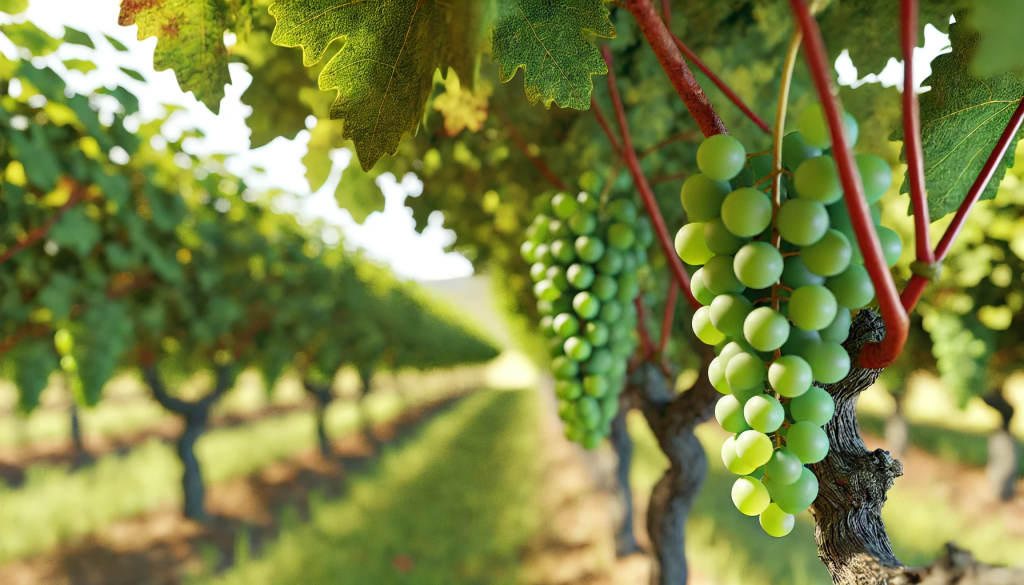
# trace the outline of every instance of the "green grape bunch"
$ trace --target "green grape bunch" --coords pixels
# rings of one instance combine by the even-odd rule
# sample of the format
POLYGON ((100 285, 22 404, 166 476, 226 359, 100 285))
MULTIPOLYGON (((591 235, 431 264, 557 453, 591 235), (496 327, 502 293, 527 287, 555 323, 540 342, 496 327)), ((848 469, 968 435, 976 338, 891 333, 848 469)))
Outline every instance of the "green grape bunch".
MULTIPOLYGON (((748 155, 742 143, 727 134, 707 138, 698 149, 697 164, 701 173, 688 178, 681 189, 681 200, 690 222, 676 233, 675 250, 686 264, 701 266, 692 276, 691 291, 702 306, 692 316, 693 331, 701 341, 716 348, 717 355, 708 366, 709 379, 722 396, 716 407, 716 420, 732 435, 723 445, 722 458, 727 470, 739 476, 732 489, 732 501, 743 514, 758 517, 765 532, 778 538, 791 533, 795 515, 810 507, 818 494, 818 480, 806 466, 825 459, 830 445, 823 427, 835 414, 833 398, 820 386, 840 382, 851 370, 850 357, 842 345, 849 335, 852 313, 873 303, 876 297, 846 209, 836 163, 829 151, 831 140, 820 105, 807 109, 799 119, 798 130, 783 138, 781 187, 775 204, 772 199, 772 155, 748 155)), ((877 202, 891 185, 891 167, 876 155, 859 154, 855 157, 887 262, 894 265, 903 247, 896 232, 880 225, 877 202)), ((851 144, 855 144, 859 126, 847 113, 844 127, 851 144)))
POLYGON ((612 199, 603 205, 595 196, 583 191, 576 197, 560 192, 544 202, 544 209, 526 230, 526 239, 521 248, 522 257, 530 266, 541 330, 550 343, 551 369, 556 381, 555 389, 567 437, 593 450, 610 432, 611 422, 618 412, 629 360, 636 348, 637 315, 634 301, 640 292, 638 268, 647 262, 647 249, 655 238, 648 218, 640 217, 633 201, 624 197, 612 199))

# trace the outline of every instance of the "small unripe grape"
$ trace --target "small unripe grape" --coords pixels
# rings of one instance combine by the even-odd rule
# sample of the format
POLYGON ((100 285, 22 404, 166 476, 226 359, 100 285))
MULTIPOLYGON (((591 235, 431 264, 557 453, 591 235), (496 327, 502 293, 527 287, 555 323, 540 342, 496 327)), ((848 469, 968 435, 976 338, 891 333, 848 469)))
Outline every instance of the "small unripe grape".
POLYGON ((719 181, 713 180, 703 174, 698 173, 688 178, 683 184, 681 191, 681 201, 689 222, 706 222, 716 217, 720 214, 722 202, 732 189, 727 181, 719 181))
POLYGON ((554 325, 554 317, 550 315, 544 315, 539 321, 539 329, 544 335, 550 337, 558 334, 554 325))
POLYGON ((861 177, 867 202, 872 204, 878 201, 892 185, 892 168, 885 160, 875 155, 867 154, 857 154, 855 157, 856 165, 861 177))
POLYGON ((588 396, 583 396, 577 402, 577 417, 585 428, 592 430, 598 427, 602 418, 600 404, 595 398, 588 396))
MULTIPOLYGON (((584 377, 583 382, 583 389, 585 394, 597 398, 601 398, 608 394, 610 387, 610 383, 607 377, 600 375, 589 375, 584 377)), ((607 359, 612 360, 609 354, 607 359)))
POLYGON ((755 471, 757 466, 748 465, 740 460, 736 452, 736 437, 730 436, 724 441, 721 452, 723 463, 728 471, 737 475, 747 475, 755 471))
POLYGON ((766 367, 760 357, 744 352, 730 359, 726 368, 726 378, 734 394, 740 391, 755 388, 760 388, 766 373, 766 367))
POLYGON ((774 361, 768 369, 768 377, 771 387, 783 397, 795 398, 807 392, 813 381, 813 377, 811 367, 803 358, 796 355, 784 355, 774 361))
POLYGON ((864 259, 855 235, 852 222, 846 205, 844 201, 841 201, 828 206, 832 228, 841 233, 847 238, 851 248, 851 263, 863 263, 864 259))
POLYGON ((537 245, 534 250, 534 257, 537 263, 541 263, 547 266, 551 265, 554 261, 554 257, 552 255, 548 245, 543 243, 537 245))
POLYGON ((771 439, 766 435, 754 430, 747 430, 737 436, 736 441, 736 449, 738 458, 744 463, 756 467, 766 464, 770 459, 774 449, 771 439))
POLYGON ((600 206, 599 198, 585 191, 581 191, 576 198, 577 202, 580 206, 580 209, 584 211, 594 212, 598 210, 600 206))
POLYGON ((759 351, 773 351, 780 348, 788 339, 790 332, 790 326, 785 317, 778 312, 769 307, 760 307, 752 310, 746 317, 743 326, 743 335, 753 348, 759 351))
POLYGON ((542 280, 546 277, 546 273, 549 266, 546 264, 539 262, 537 262, 531 265, 530 272, 531 279, 536 283, 542 280))
POLYGON ((563 346, 566 356, 578 362, 586 361, 592 354, 593 348, 590 342, 584 338, 575 336, 566 339, 563 346))
POLYGON ((758 516, 767 509, 771 501, 768 491, 762 483, 752 477, 745 476, 737 479, 734 483, 731 492, 732 501, 738 510, 742 513, 748 516, 758 516))
POLYGON ((768 288, 779 280, 782 274, 784 265, 782 256, 778 249, 766 242, 756 241, 744 245, 736 254, 734 258, 734 270, 739 281, 747 287, 754 289, 761 289, 768 288))
POLYGON ((703 230, 703 224, 697 223, 685 224, 677 233, 674 242, 677 253, 684 263, 692 265, 703 265, 714 256, 708 247, 704 239, 703 230))
POLYGON ((562 294, 552 281, 546 279, 539 282, 534 285, 534 294, 539 299, 551 301, 558 299, 562 294))
POLYGON ((550 244, 550 248, 551 254, 555 261, 563 265, 567 265, 573 262, 576 258, 576 253, 574 249, 572 240, 567 238, 556 240, 550 244))
POLYGON ((716 295, 731 294, 741 294, 746 287, 736 277, 733 265, 735 257, 724 255, 711 257, 704 265, 702 275, 705 285, 709 291, 716 295))
POLYGON ((705 306, 710 305, 716 295, 715 295, 708 290, 703 280, 703 268, 696 271, 691 277, 691 282, 690 284, 691 292, 698 302, 705 306))
POLYGON ((806 160, 797 169, 794 175, 794 183, 796 190, 800 197, 828 204, 834 203, 842 197, 843 193, 837 166, 832 156, 821 156, 806 160))
POLYGON ((734 294, 716 296, 709 308, 709 314, 711 322, 717 330, 725 335, 736 338, 743 335, 744 322, 748 315, 753 309, 752 303, 743 296, 734 294))
POLYGON ((622 302, 631 302, 636 298, 640 291, 640 285, 635 273, 630 273, 626 274, 621 274, 618 279, 618 284, 619 288, 616 299, 622 302))
POLYGON ((851 264, 841 273, 831 277, 826 282, 826 286, 834 295, 839 306, 849 309, 859 309, 869 304, 875 296, 875 290, 865 266, 858 264, 851 264))
POLYGON ((563 313, 553 317, 553 324, 554 332, 564 340, 575 335, 580 331, 580 322, 576 316, 568 313, 563 313))
MULTIPOLYGON (((746 388, 738 388, 732 391, 732 395, 735 396, 740 403, 745 405, 749 400, 757 396, 763 395, 763 385, 759 384, 746 388)), ((729 389, 732 389, 731 385, 729 389)))
POLYGON ((743 415, 746 422, 751 428, 763 433, 772 433, 781 426, 785 416, 784 410, 780 402, 775 398, 766 394, 760 394, 749 399, 743 406, 743 415))
POLYGON ((561 266, 556 265, 548 268, 545 275, 547 279, 551 281, 559 291, 566 292, 570 290, 570 285, 566 276, 566 270, 561 266))
POLYGON ((809 271, 803 261, 801 255, 796 255, 784 258, 784 267, 781 279, 781 283, 786 286, 793 289, 809 285, 821 285, 825 284, 826 278, 815 274, 809 271))
POLYGON ((710 363, 708 369, 709 379, 713 387, 722 394, 730 394, 731 392, 725 377, 724 361, 719 357, 715 357, 710 363))
POLYGON ((884 226, 876 225, 876 231, 883 253, 887 266, 892 267, 898 262, 903 250, 903 243, 901 238, 898 233, 891 229, 884 226))
POLYGON ((721 255, 734 255, 748 240, 745 238, 739 238, 730 232, 720 217, 715 217, 704 224, 704 239, 707 246, 714 254, 721 255))
POLYGON ((848 337, 851 324, 851 316, 850 311, 840 308, 837 312, 836 318, 826 327, 818 332, 822 340, 835 342, 840 344, 846 341, 848 337))
POLYGON ((759 520, 760 524, 765 532, 772 537, 780 538, 789 535, 795 526, 795 516, 782 511, 777 504, 771 503, 760 515, 759 520))
POLYGON ((734 191, 727 196, 722 206, 721 217, 728 230, 735 235, 741 237, 752 237, 761 233, 767 226, 771 225, 772 213, 772 203, 765 194, 753 188, 741 188, 734 191))
POLYGON ((74 340, 72 334, 66 329, 59 329, 54 336, 54 344, 58 354, 64 356, 69 355, 72 353, 74 346, 74 340))
POLYGON ((579 204, 575 198, 565 193, 558 193, 553 197, 551 202, 554 213, 559 218, 565 220, 572 216, 579 208, 579 204))
POLYGON ((803 462, 787 447, 782 447, 774 452, 771 459, 766 465, 766 471, 771 480, 778 485, 787 485, 791 484, 799 479, 803 470, 803 462))
POLYGON ((746 351, 750 351, 753 349, 748 347, 745 341, 731 341, 723 347, 718 356, 721 360, 723 369, 733 357, 746 351))
POLYGON ((552 375, 557 379, 563 380, 570 379, 575 379, 579 373, 579 366, 578 362, 566 356, 552 358, 551 367, 552 375))
POLYGON ((521 258, 526 262, 531 264, 535 261, 534 252, 537 244, 528 240, 524 241, 520 248, 521 258))
POLYGON ((646 248, 653 244, 656 236, 654 229, 649 219, 645 216, 637 219, 634 227, 636 234, 637 245, 641 247, 646 248))
POLYGON ((789 340, 782 344, 782 356, 795 355, 802 356, 807 352, 807 348, 812 344, 821 342, 821 336, 817 331, 802 329, 795 325, 789 328, 789 340))
POLYGON ((791 415, 795 421, 800 422, 805 421, 813 423, 818 426, 823 426, 831 420, 835 412, 834 400, 828 392, 818 387, 812 387, 807 392, 791 401, 789 405, 791 415))
POLYGON ((614 223, 608 228, 607 237, 608 241, 611 246, 620 250, 628 250, 633 246, 636 240, 636 235, 632 227, 623 223, 614 223))
POLYGON ((735 177, 743 168, 746 162, 746 151, 742 144, 730 135, 724 134, 718 134, 706 138, 699 147, 697 153, 697 164, 702 173, 712 180, 721 181, 728 181, 735 177))
POLYGON ((829 229, 830 221, 828 212, 823 203, 808 199, 799 198, 788 200, 780 207, 777 218, 777 225, 780 235, 787 241, 800 246, 807 246, 819 241, 829 229))
POLYGON ((536 243, 540 243, 548 237, 551 219, 549 216, 542 214, 538 214, 531 225, 532 231, 529 239, 536 243))
POLYGON ((692 327, 695 335, 704 343, 710 345, 716 345, 725 340, 725 335, 716 328, 711 321, 709 307, 700 307, 694 314, 692 318, 692 327))
POLYGON ((592 344, 595 348, 607 345, 610 338, 610 328, 605 322, 599 321, 592 321, 587 323, 584 329, 586 337, 592 344))
POLYGON ((813 104, 805 109, 798 118, 797 128, 807 144, 821 149, 825 149, 831 147, 831 137, 824 110, 820 104, 813 104))
POLYGON ((811 367, 815 381, 827 384, 839 382, 850 372, 850 356, 840 344, 829 341, 821 341, 808 344, 804 350, 803 357, 811 367))
POLYGON ((580 236, 575 241, 575 250, 580 259, 588 263, 593 264, 599 261, 605 252, 605 247, 603 242, 599 239, 586 236, 580 236))
POLYGON ((600 274, 595 278, 590 290, 592 294, 602 301, 612 300, 618 292, 618 282, 614 277, 604 274, 600 274))
POLYGON ((558 380, 555 385, 555 391, 557 396, 561 399, 569 401, 577 400, 582 395, 583 391, 582 385, 578 381, 572 380, 558 380))
POLYGON ((616 275, 620 273, 623 269, 624 263, 624 258, 623 253, 615 249, 607 249, 602 257, 596 266, 598 271, 603 274, 616 275))
POLYGON ((573 308, 579 317, 586 320, 590 320, 597 316, 600 311, 601 304, 599 300, 589 292, 585 291, 576 294, 573 298, 572 304, 573 308))
POLYGON ((805 160, 822 155, 822 149, 811 145, 806 141, 800 132, 792 132, 784 137, 782 156, 784 166, 792 170, 797 168, 805 160))
POLYGON ((805 464, 817 463, 826 457, 829 449, 829 442, 825 431, 813 422, 803 421, 795 423, 789 427, 786 438, 787 447, 805 464))
POLYGON ((569 227, 573 234, 579 236, 586 235, 590 235, 596 230, 598 222, 595 214, 581 210, 577 212, 571 217, 567 221, 569 227))
POLYGON ((620 198, 610 202, 607 207, 606 211, 609 216, 618 221, 628 224, 634 223, 637 219, 637 209, 635 204, 628 199, 624 199, 620 198))
POLYGON ((842 111, 842 120, 848 147, 852 148, 857 144, 859 136, 859 126, 855 118, 848 111, 842 111))
POLYGON ((583 263, 575 263, 570 266, 566 272, 566 276, 569 283, 577 290, 585 290, 590 288, 595 278, 595 271, 590 265, 583 263))
POLYGON ((852 257, 852 250, 849 239, 838 230, 830 229, 819 241, 812 245, 803 248, 801 253, 804 263, 808 270, 815 274, 827 277, 839 274, 850 265, 852 257))
POLYGON ((787 485, 781 485, 773 481, 770 476, 765 480, 764 484, 775 503, 782 511, 791 514, 799 514, 809 507, 817 497, 819 485, 816 476, 808 468, 803 468, 799 480, 787 485))
POLYGON ((838 308, 834 295, 826 287, 818 285, 810 285, 795 289, 791 294, 789 304, 789 316, 795 326, 810 331, 822 329, 830 324, 835 318, 838 308))
POLYGON ((606 323, 617 323, 622 316, 623 312, 622 304, 615 300, 611 300, 602 303, 600 314, 601 320, 606 323))
POLYGON ((727 395, 719 399, 715 407, 715 413, 716 419, 724 430, 733 433, 741 433, 751 428, 745 419, 744 414, 744 407, 735 396, 727 395))

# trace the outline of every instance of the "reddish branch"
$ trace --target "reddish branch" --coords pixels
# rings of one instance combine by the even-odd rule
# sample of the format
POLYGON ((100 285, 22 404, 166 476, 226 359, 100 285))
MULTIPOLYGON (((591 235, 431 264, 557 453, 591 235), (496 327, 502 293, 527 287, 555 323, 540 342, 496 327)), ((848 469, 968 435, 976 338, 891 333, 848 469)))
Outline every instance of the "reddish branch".
POLYGON ((621 157, 623 156, 622 148, 614 137, 610 127, 597 101, 592 96, 591 105, 591 109, 595 116, 599 124, 608 137, 613 150, 621 157))
POLYGON ((908 166, 907 172, 910 189, 910 195, 915 221, 915 240, 917 261, 928 264, 934 263, 928 228, 930 224, 925 183, 924 160, 920 123, 919 100, 914 89, 913 66, 913 54, 918 38, 918 0, 901 0, 901 40, 904 63, 903 121, 904 141, 908 166))
POLYGON ((674 135, 651 147, 638 154, 639 159, 643 159, 652 154, 671 144, 681 140, 695 140, 698 135, 692 131, 684 131, 674 135))
POLYGON ((668 295, 666 301, 662 324, 661 335, 659 343, 659 354, 664 354, 668 340, 671 335, 672 328, 678 296, 679 286, 677 280, 671 280, 669 286, 668 295))
POLYGON ((678 94, 703 133, 705 137, 717 134, 728 133, 726 128, 688 67, 671 33, 650 0, 625 0, 625 6, 633 15, 678 94))
MULTIPOLYGON (((1021 100, 977 178, 958 209, 950 225, 936 247, 934 254, 934 262, 943 262, 953 242, 961 230, 972 207, 979 199, 991 180, 999 164, 1019 131, 1024 120, 1024 96, 1021 100)), ((922 275, 913 275, 903 292, 901 299, 904 307, 909 311, 915 307, 930 280, 922 275)))
POLYGON ((650 359, 654 352, 654 346, 649 334, 646 322, 646 313, 645 306, 639 294, 634 300, 638 321, 637 327, 641 343, 642 357, 644 361, 650 359))
POLYGON ((847 142, 839 107, 831 91, 831 79, 829 63, 820 31, 815 20, 803 0, 789 0, 803 33, 806 58, 828 121, 833 145, 833 155, 836 161, 844 191, 844 197, 857 241, 864 257, 865 266, 875 288, 886 332, 881 342, 866 344, 860 354, 860 366, 867 368, 882 368, 892 363, 903 350, 909 331, 909 318, 901 302, 895 283, 886 263, 851 150, 847 142))
POLYGON ((672 21, 671 0, 662 0, 662 8, 663 18, 667 28, 671 28, 672 21))
POLYGON ((543 160, 533 155, 530 151, 529 145, 513 124, 511 120, 503 111, 494 108, 502 119, 515 143, 531 162, 551 184, 561 191, 569 191, 568 186, 557 177, 546 164, 543 160))
POLYGON ((673 35, 672 37, 679 50, 692 62, 752 121, 763 131, 768 134, 772 134, 772 130, 766 122, 753 112, 741 98, 720 78, 690 49, 676 37, 673 35))
POLYGON ((695 310, 702 306, 694 297, 690 288, 689 277, 676 251, 665 221, 652 189, 642 169, 634 147, 626 118, 625 110, 617 87, 610 47, 606 45, 601 49, 609 71, 607 78, 609 91, 614 107, 617 121, 620 128, 625 161, 631 173, 647 212, 651 219, 663 252, 672 269, 676 280, 684 292, 691 307, 695 310))
POLYGON ((0 265, 7 261, 17 253, 33 244, 47 235, 52 228, 62 216, 80 202, 87 198, 87 188, 77 183, 73 183, 74 186, 68 200, 60 207, 55 212, 44 224, 32 230, 22 239, 16 244, 12 246, 0 256, 0 265))

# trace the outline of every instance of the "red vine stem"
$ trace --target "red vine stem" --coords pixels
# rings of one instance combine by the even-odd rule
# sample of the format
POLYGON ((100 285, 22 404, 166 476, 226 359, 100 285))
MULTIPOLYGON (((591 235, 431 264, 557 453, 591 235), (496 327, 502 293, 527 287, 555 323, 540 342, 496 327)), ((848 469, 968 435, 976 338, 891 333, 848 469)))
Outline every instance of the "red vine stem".
POLYGON ((87 194, 87 189, 75 182, 72 192, 67 201, 57 209, 51 217, 42 225, 29 232, 26 237, 10 248, 0 256, 0 265, 7 261, 17 253, 30 246, 47 235, 52 228, 63 215, 80 202, 86 198, 87 194))
POLYGON ((865 266, 875 288, 886 332, 882 341, 865 345, 860 355, 860 366, 867 368, 882 368, 892 363, 900 354, 906 342, 909 331, 909 317, 901 302, 899 293, 885 260, 864 193, 863 186, 845 135, 839 107, 831 92, 831 74, 824 43, 816 21, 803 0, 789 0, 803 33, 806 59, 828 121, 833 144, 833 155, 836 161, 844 191, 844 197, 855 235, 864 257, 865 266))
POLYGON ((681 140, 695 140, 698 136, 702 136, 693 131, 684 131, 674 135, 639 153, 638 158, 643 159, 669 145, 681 140))
MULTIPOLYGON (((957 211, 950 225, 937 245, 934 254, 934 262, 943 262, 953 242, 961 230, 972 207, 977 202, 994 175, 995 171, 1020 129, 1024 120, 1024 96, 1022 98, 990 155, 957 211)), ((914 275, 908 283, 901 296, 902 304, 908 311, 914 309, 930 280, 924 276, 914 275)))
POLYGON ((618 143, 614 136, 609 124, 602 111, 596 99, 592 97, 591 102, 591 109, 599 124, 608 137, 613 150, 621 157, 623 157, 622 147, 618 143))
POLYGON ((672 19, 671 4, 671 0, 662 0, 662 11, 664 20, 666 27, 671 28, 672 19))
POLYGON ((643 172, 632 141, 623 104, 618 89, 614 72, 611 51, 609 45, 603 45, 602 53, 608 67, 607 83, 621 134, 624 156, 647 212, 651 219, 663 252, 679 285, 684 292, 692 309, 696 310, 702 306, 692 294, 689 277, 675 248, 659 206, 649 183, 643 172))
POLYGON ((743 100, 719 77, 690 49, 677 37, 673 35, 672 37, 679 50, 705 74, 743 113, 763 131, 767 134, 771 134, 772 130, 767 123, 751 110, 743 100))
POLYGON ((561 191, 569 191, 569 187, 556 176, 546 164, 543 160, 531 154, 529 149, 529 145, 513 124, 511 119, 502 111, 494 108, 502 119, 510 134, 513 140, 530 161, 552 185, 561 191))
POLYGON ((904 61, 903 123, 904 137, 908 167, 907 173, 910 187, 910 195, 915 221, 915 235, 916 259, 920 262, 930 264, 934 262, 929 233, 930 220, 925 183, 924 158, 921 134, 919 100, 914 90, 913 67, 913 54, 918 38, 918 0, 901 0, 901 42, 904 61))
POLYGON ((670 280, 663 318, 662 324, 661 335, 659 343, 659 354, 664 354, 668 340, 671 335, 672 328, 678 296, 679 286, 677 280, 670 280))
POLYGON ((650 0, 625 0, 626 9, 633 15, 676 91, 705 136, 728 133, 725 126, 691 72, 665 23, 658 14, 650 0))
POLYGON ((646 322, 645 306, 639 294, 634 300, 635 307, 637 312, 638 320, 637 328, 640 338, 643 355, 643 359, 646 361, 653 355, 654 347, 650 337, 646 322))

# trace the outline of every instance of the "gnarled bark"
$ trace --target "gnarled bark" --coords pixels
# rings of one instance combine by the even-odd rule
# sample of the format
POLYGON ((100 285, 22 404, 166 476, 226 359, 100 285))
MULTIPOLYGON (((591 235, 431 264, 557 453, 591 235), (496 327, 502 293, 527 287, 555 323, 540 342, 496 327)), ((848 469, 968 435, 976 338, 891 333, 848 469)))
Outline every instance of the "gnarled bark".
POLYGON ((628 431, 626 419, 629 409, 630 401, 625 393, 620 402, 620 410, 616 417, 612 420, 611 427, 610 441, 617 456, 617 467, 616 472, 620 495, 623 500, 624 514, 616 536, 616 553, 620 558, 640 551, 634 532, 633 503, 632 490, 630 484, 630 474, 633 452, 633 444, 628 431))

